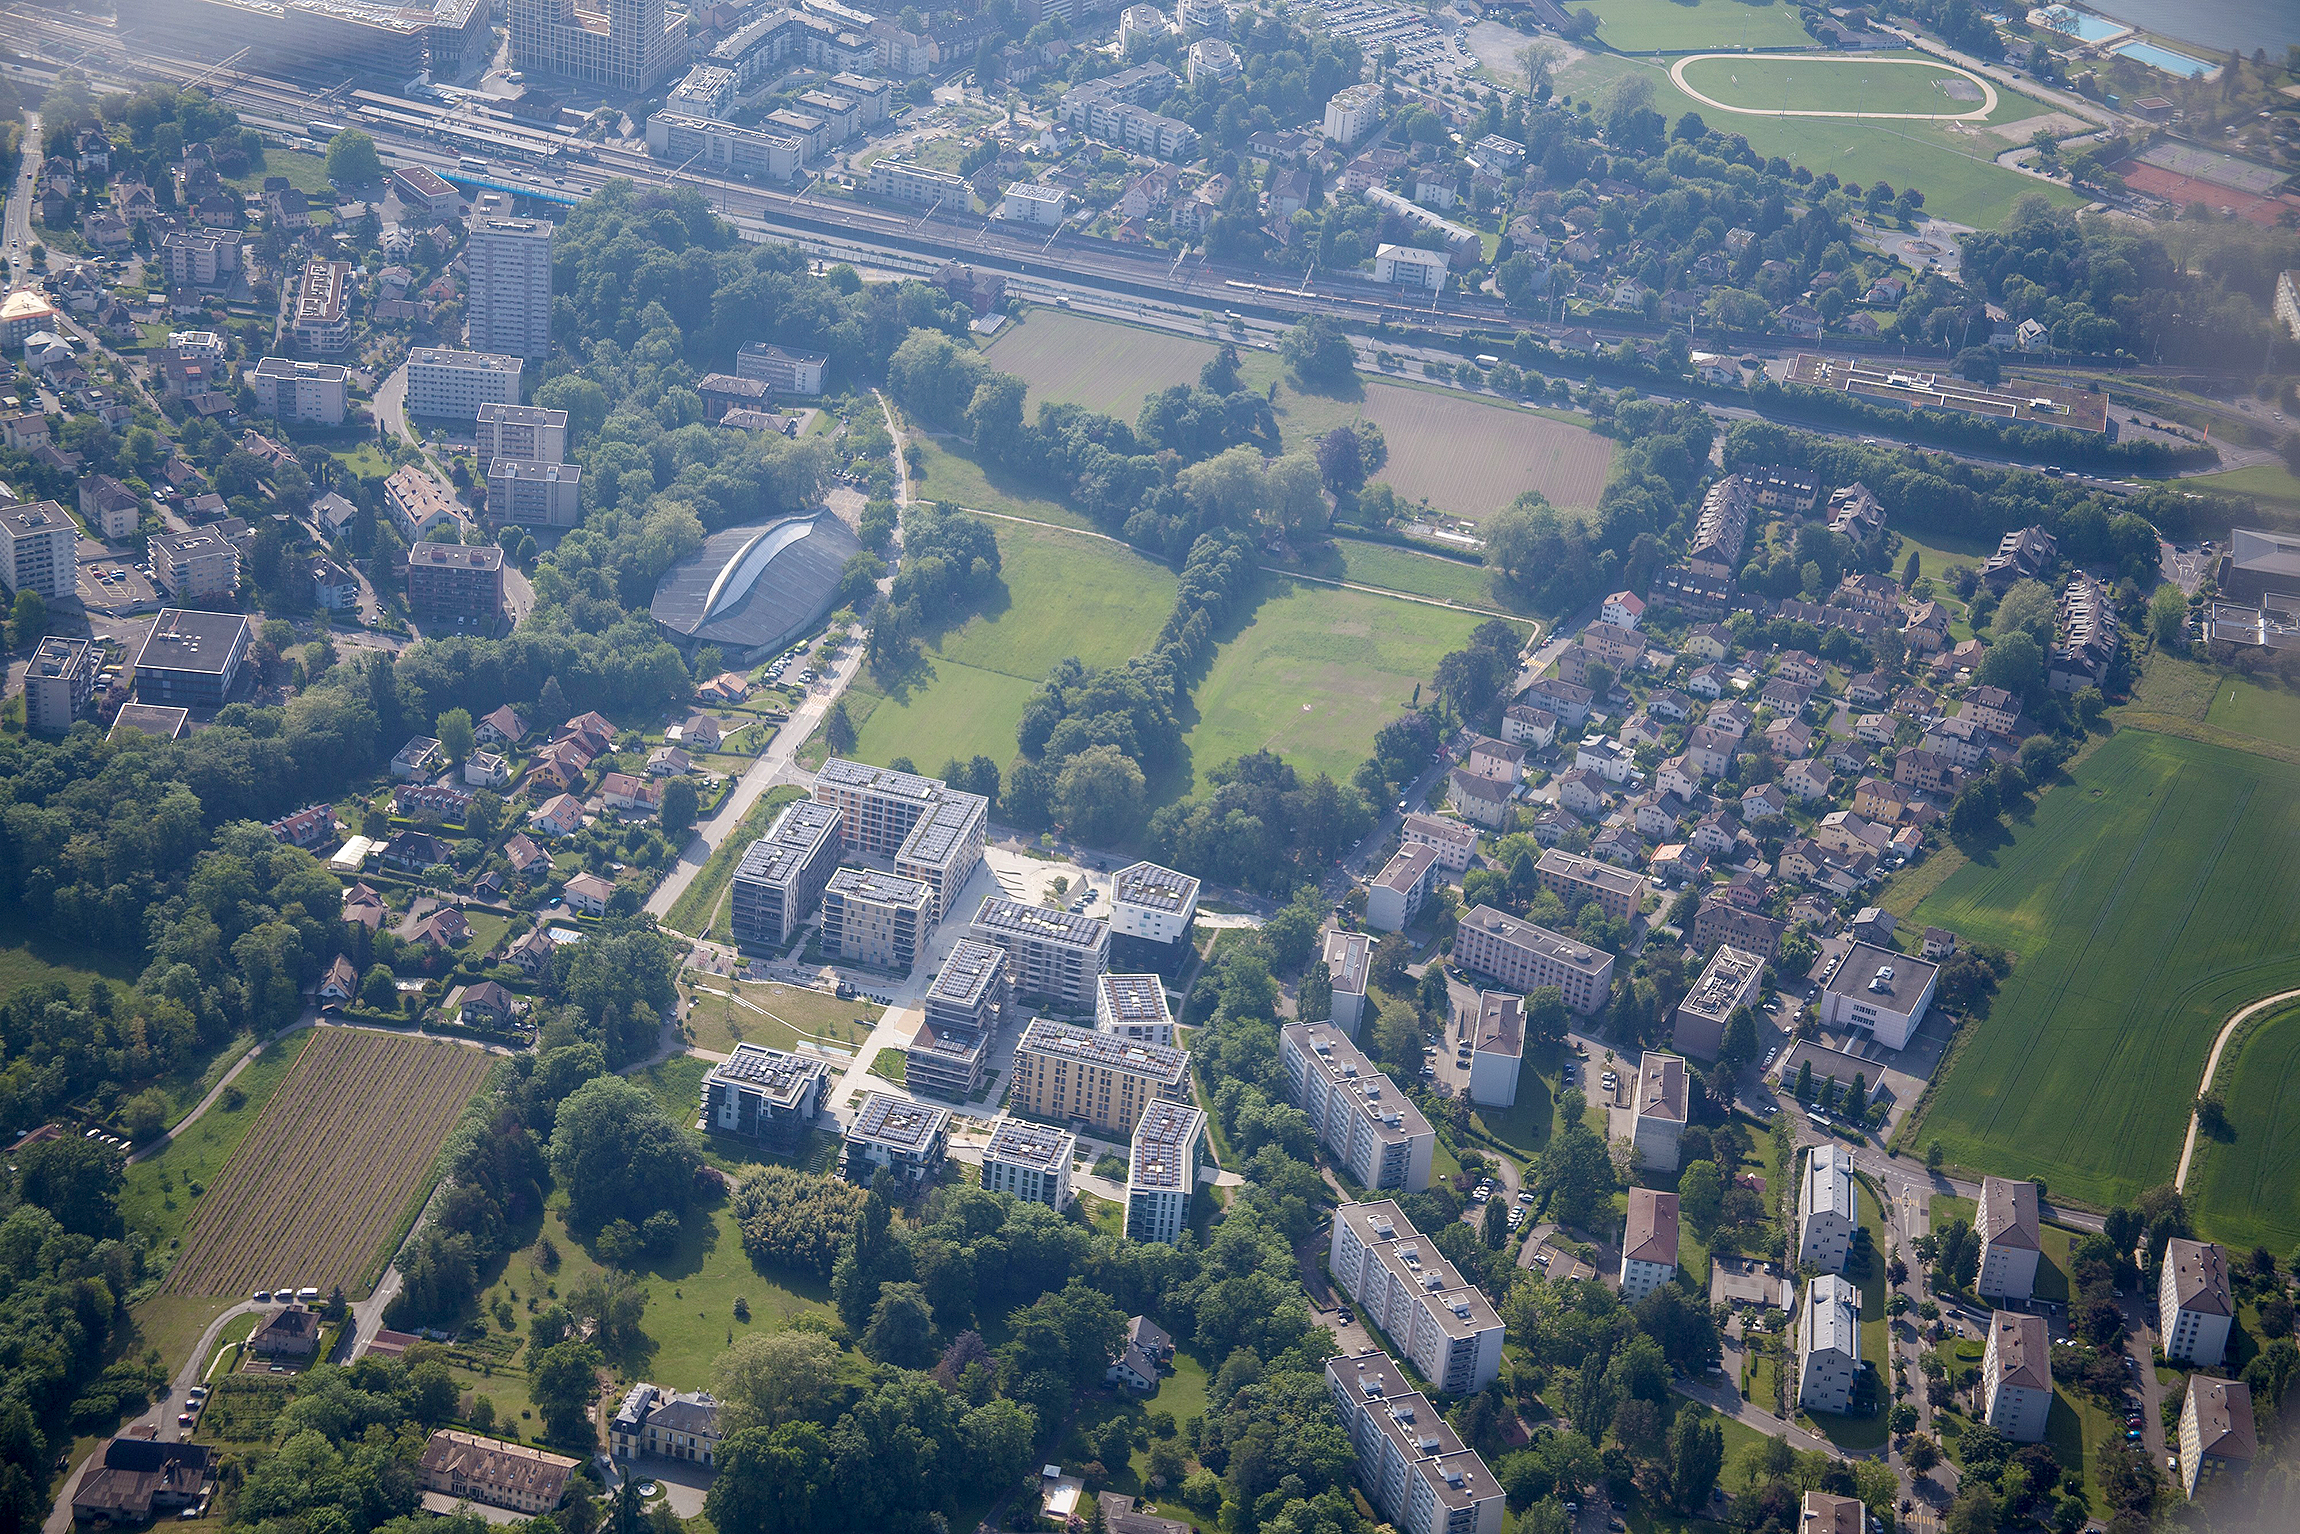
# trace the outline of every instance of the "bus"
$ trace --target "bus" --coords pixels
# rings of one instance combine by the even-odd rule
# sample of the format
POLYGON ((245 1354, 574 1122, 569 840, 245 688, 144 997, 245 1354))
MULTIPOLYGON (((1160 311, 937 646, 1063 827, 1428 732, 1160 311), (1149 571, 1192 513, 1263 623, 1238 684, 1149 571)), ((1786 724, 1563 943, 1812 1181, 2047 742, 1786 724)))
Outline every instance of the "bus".
POLYGON ((465 155, 458 159, 458 169, 466 173, 476 174, 485 172, 488 168, 485 160, 472 156, 465 155))

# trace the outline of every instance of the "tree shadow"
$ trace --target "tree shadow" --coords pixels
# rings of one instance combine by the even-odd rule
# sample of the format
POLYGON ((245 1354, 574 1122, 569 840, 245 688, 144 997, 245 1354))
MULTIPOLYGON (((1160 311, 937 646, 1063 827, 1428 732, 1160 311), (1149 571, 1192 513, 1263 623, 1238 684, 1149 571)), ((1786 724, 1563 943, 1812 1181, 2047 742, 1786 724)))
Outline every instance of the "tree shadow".
MULTIPOLYGON (((1362 378, 1354 371, 1343 377, 1320 382, 1306 379, 1288 365, 1282 375, 1286 385, 1303 395, 1349 403, 1362 404, 1368 396, 1362 378)), ((1283 400, 1276 402, 1281 410, 1283 400)))

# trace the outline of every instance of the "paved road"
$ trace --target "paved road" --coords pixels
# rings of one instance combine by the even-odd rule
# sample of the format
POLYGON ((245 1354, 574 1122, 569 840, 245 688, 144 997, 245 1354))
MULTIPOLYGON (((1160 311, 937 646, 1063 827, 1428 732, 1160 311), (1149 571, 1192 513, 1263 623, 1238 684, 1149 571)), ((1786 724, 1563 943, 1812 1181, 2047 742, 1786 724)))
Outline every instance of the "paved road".
POLYGON ((42 160, 40 152, 41 119, 37 111, 24 112, 24 136, 18 176, 5 208, 4 231, 5 252, 9 266, 11 287, 21 284, 28 274, 30 264, 29 247, 32 242, 30 226, 38 170, 42 160))

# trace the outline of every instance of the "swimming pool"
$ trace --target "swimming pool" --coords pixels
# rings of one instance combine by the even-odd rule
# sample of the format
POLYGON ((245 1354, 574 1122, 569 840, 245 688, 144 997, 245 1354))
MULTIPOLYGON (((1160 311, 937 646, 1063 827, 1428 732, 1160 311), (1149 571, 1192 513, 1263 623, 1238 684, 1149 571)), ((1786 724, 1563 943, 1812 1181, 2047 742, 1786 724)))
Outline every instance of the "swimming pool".
POLYGON ((2031 22, 2087 43, 2099 43, 2130 33, 2131 27, 2077 10, 2065 5, 2055 4, 2030 13, 2031 22))
POLYGON ((2216 65, 2143 41, 2134 41, 2123 44, 2113 50, 2118 55, 2129 58, 2178 78, 2200 78, 2216 73, 2216 65))

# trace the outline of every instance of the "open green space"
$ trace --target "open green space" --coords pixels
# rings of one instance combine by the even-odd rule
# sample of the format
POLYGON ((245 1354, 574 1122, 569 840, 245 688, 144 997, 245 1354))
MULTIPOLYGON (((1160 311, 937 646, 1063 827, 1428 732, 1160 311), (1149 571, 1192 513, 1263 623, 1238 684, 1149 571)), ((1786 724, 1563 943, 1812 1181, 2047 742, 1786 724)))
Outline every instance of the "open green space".
POLYGON ((1590 0, 1588 7, 1599 19, 1599 39, 1621 52, 1683 52, 1713 49, 1810 48, 1816 46, 1801 24, 1795 7, 1782 3, 1753 3, 1749 0, 1590 0))
MULTIPOLYGON (((2007 948, 2018 957, 1986 1020, 1968 1023, 1908 1144, 1940 1141, 1949 1160, 1967 1168, 2047 1180, 2056 1198, 2107 1206, 2172 1177, 2204 1058, 2221 1021, 2252 999, 2300 984, 2300 767, 2240 751, 2138 729, 2123 729, 2080 762, 2070 780, 2048 790, 2005 842, 1978 853, 1917 907, 1914 920, 2007 948)), ((2221 1173, 2240 1184, 2253 1174, 2247 1165, 2221 1173)))
POLYGON ((1343 781, 1370 752, 1375 732, 1412 703, 1418 689, 1425 689, 1441 656, 1462 646, 1479 620, 1475 615, 1280 578, 1238 635, 1224 643, 1194 699, 1195 721, 1185 737, 1186 768, 1210 766, 1262 748, 1278 752, 1305 777, 1325 772, 1343 781))
POLYGON ((925 500, 946 501, 972 509, 1083 530, 1092 526, 1086 518, 1047 493, 1048 487, 994 466, 987 469, 967 454, 964 444, 916 431, 908 441, 920 449, 920 464, 914 476, 914 491, 925 500))
POLYGON ((314 1033, 306 1029, 272 1043, 233 1081, 231 1089, 195 1122, 170 1137, 162 1148, 126 1169, 119 1210, 128 1229, 144 1236, 155 1253, 173 1254, 205 1190, 212 1185, 314 1033))
POLYGON ((1040 399, 1072 403, 1131 422, 1139 415, 1146 396, 1179 383, 1193 383, 1217 351, 1215 343, 1184 335, 1043 310, 1031 313, 1023 323, 1010 324, 986 350, 987 359, 1000 370, 1025 379, 1040 399))
POLYGON ((374 442, 363 440, 351 449, 336 451, 331 455, 353 475, 361 479, 387 478, 393 468, 392 460, 374 442))
POLYGON ((2296 476, 2283 464, 2271 461, 2219 473, 2185 478, 2177 482, 2181 488, 2199 491, 2246 495, 2279 502, 2300 504, 2300 476, 2296 476))
POLYGON ((790 1051, 802 1036, 833 1044, 856 1045, 868 1036, 871 1027, 864 1015, 876 1010, 872 1004, 836 998, 832 993, 778 983, 736 983, 722 976, 703 976, 690 971, 682 980, 691 1001, 683 1017, 695 1047, 717 1053, 731 1053, 738 1043, 749 1042, 790 1051), (739 990, 740 1000, 714 992, 739 990))
POLYGON ((2239 1248, 2265 1243, 2273 1251, 2288 1251, 2300 1237, 2300 1207, 2291 1194, 2300 1184, 2300 1007, 2290 1007, 2253 1022, 2231 1052, 2223 1055, 2215 1083, 2225 1095, 2230 1132, 2226 1139, 2200 1135, 2186 1191, 2199 1230, 2216 1239, 2239 1248))
POLYGON ((1490 572, 1481 566, 1390 545, 1359 541, 1344 537, 1308 550, 1293 567, 1318 577, 1498 611, 1513 611, 1513 604, 1502 601, 1493 588, 1490 572))
POLYGON ((1865 53, 1856 55, 1824 55, 1810 59, 1709 58, 1687 62, 1681 72, 1685 84, 1716 101, 1754 113, 1836 111, 1851 114, 1906 114, 1957 117, 1979 110, 1986 97, 1964 70, 1915 55, 1865 53))
MULTIPOLYGON (((1097 1457, 1092 1441, 1110 1420, 1123 1420, 1135 1430, 1135 1444, 1125 1464, 1106 1463, 1108 1489, 1154 1503, 1159 1517, 1182 1521, 1205 1534, 1213 1534, 1222 1527, 1219 1517, 1194 1510, 1170 1495, 1151 1490, 1148 1445, 1157 1441, 1149 1424, 1153 1414, 1165 1414, 1176 1427, 1207 1414, 1209 1371, 1204 1361, 1188 1352, 1177 1350, 1168 1373, 1162 1377, 1155 1391, 1143 1396, 1123 1390, 1083 1397, 1057 1452, 1066 1469, 1097 1457)), ((1170 1441, 1187 1456, 1188 1442, 1178 1431, 1170 1441)))
POLYGON ((283 176, 295 188, 304 192, 321 207, 332 209, 336 197, 327 177, 325 156, 272 147, 265 150, 262 165, 239 177, 227 179, 227 184, 243 192, 261 192, 266 176, 283 176))
POLYGON ((2227 731, 2292 748, 2300 748, 2300 695, 2278 686, 2265 686, 2242 677, 2226 676, 2219 679, 2204 721, 2227 731))
MULTIPOLYGON (((2079 207, 2084 200, 2062 184, 2043 181, 1997 165, 1994 156, 2027 140, 2028 132, 2010 132, 2010 126, 2050 111, 2043 103, 1999 85, 1999 108, 1984 122, 1861 121, 1849 118, 1794 119, 1725 113, 1685 95, 1670 79, 1666 61, 1590 53, 1556 71, 1558 91, 1601 101, 1615 79, 1642 72, 1654 85, 1652 108, 1673 124, 1685 111, 1697 112, 1711 128, 1745 135, 1758 154, 1783 157, 1818 174, 1833 171, 1844 181, 1868 185, 1881 178, 1897 189, 1914 185, 1925 194, 1925 214, 1983 229, 2001 225, 2021 195, 2041 195, 2057 207, 2079 207)), ((1827 61, 1817 55, 1813 69, 1857 67, 1863 56, 1827 61)))
POLYGON ((1003 764, 1014 757, 1018 725, 1039 683, 931 657, 922 667, 919 678, 890 696, 865 678, 858 678, 845 697, 859 737, 852 757, 881 764, 906 755, 929 773, 953 756, 965 760, 981 754, 1003 764))
POLYGON ((143 967, 139 958, 61 940, 26 923, 12 920, 0 923, 0 999, 24 988, 60 981, 78 990, 97 977, 133 984, 143 967))

